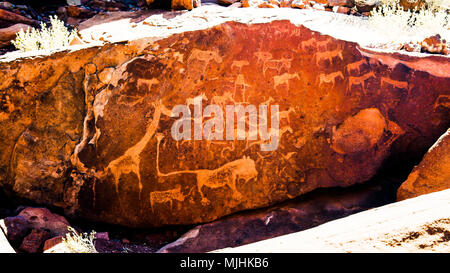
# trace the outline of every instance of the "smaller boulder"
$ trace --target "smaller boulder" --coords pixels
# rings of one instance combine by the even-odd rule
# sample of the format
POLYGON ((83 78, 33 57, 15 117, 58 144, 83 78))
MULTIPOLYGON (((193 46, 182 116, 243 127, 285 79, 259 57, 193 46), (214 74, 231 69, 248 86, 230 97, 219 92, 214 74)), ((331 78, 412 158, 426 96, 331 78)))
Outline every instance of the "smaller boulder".
POLYGON ((25 218, 31 228, 36 229, 44 229, 50 231, 52 236, 64 235, 68 232, 69 222, 62 216, 55 214, 51 213, 48 209, 44 208, 39 208, 27 207, 21 211, 19 215, 25 218))
POLYGON ((29 235, 28 235, 24 238, 20 247, 20 250, 27 253, 37 253, 42 251, 42 248, 45 241, 50 237, 50 233, 45 230, 39 229, 33 229, 29 235))
POLYGON ((17 216, 13 217, 8 217, 4 219, 0 220, 0 227, 3 231, 3 232, 11 243, 11 244, 18 247, 22 241, 25 236, 30 232, 30 228, 25 218, 21 216, 17 216))

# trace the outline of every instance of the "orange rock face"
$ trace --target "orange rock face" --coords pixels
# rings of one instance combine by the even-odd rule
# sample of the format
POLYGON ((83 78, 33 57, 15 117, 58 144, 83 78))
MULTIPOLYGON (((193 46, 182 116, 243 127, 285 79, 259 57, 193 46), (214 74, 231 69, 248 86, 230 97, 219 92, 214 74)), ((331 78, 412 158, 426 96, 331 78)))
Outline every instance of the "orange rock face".
MULTIPOLYGON (((282 20, 264 24, 243 24, 231 22, 207 29, 178 34, 144 45, 136 43, 111 45, 36 59, 1 64, 0 87, 2 98, 0 135, 4 140, 0 145, 0 176, 3 186, 19 196, 62 207, 68 212, 88 218, 128 226, 159 226, 173 224, 189 224, 210 221, 237 211, 262 207, 295 197, 320 187, 345 186, 363 182, 371 178, 389 155, 399 157, 424 151, 450 126, 450 118, 447 100, 450 95, 449 59, 441 56, 412 57, 399 54, 372 52, 353 43, 339 40, 282 20), (259 116, 270 121, 270 128, 277 122, 279 128, 272 137, 278 137, 274 150, 261 149, 268 142, 259 135, 248 134, 242 139, 227 140, 225 116, 216 123, 203 112, 203 119, 194 118, 199 101, 204 109, 213 104, 220 110, 213 113, 226 113, 226 106, 255 106, 259 116), (178 105, 186 106, 192 114, 185 125, 192 130, 186 139, 173 139, 172 130, 181 117, 171 111, 178 105), (263 115, 260 106, 279 110, 274 124, 268 112, 263 115), (217 136, 222 133, 223 139, 205 139, 205 131, 217 136), (198 139, 195 135, 196 125, 204 131, 198 139), (37 74, 35 66, 48 65, 37 74)), ((248 117, 244 131, 251 131, 248 117)), ((239 129, 233 127, 231 133, 239 135, 239 129)))
POLYGON ((420 195, 444 190, 450 188, 450 130, 446 130, 448 131, 432 146, 418 166, 415 167, 407 179, 398 190, 397 195, 397 200, 402 200, 419 196, 420 195))

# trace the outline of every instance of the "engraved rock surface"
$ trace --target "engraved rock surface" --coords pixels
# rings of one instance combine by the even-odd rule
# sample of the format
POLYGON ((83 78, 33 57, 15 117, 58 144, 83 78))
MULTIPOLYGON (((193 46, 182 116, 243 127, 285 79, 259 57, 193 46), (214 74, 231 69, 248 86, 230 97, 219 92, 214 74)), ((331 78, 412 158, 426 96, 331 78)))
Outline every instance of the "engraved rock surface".
POLYGON ((407 179, 398 190, 397 195, 397 200, 402 200, 415 197, 421 195, 443 190, 450 188, 450 130, 447 130, 429 150, 419 165, 415 167, 407 179))
POLYGON ((268 206, 322 187, 348 186, 369 180, 388 157, 400 157, 424 152, 449 126, 450 62, 448 57, 423 55, 417 56, 367 50, 356 43, 337 39, 286 20, 276 21, 276 16, 261 23, 228 22, 190 31, 182 30, 170 36, 159 36, 31 58, 23 58, 0 63, 0 184, 12 194, 38 202, 64 208, 68 214, 111 223, 139 227, 207 222, 237 211, 268 206), (279 143, 275 151, 261 151, 262 140, 173 140, 170 129, 177 120, 170 112, 177 105, 191 105, 200 98, 204 106, 214 104, 224 111, 226 105, 279 105, 279 143))

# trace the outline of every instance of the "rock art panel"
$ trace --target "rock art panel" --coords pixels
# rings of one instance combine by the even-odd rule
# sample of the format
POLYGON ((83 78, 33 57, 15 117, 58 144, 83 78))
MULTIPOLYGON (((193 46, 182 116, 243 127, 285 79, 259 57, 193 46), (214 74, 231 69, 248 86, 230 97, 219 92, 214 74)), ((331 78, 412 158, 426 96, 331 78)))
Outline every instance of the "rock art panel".
POLYGON ((140 227, 207 222, 237 211, 263 207, 295 197, 320 187, 346 186, 366 181, 372 177, 386 158, 424 152, 450 125, 449 108, 445 98, 450 96, 449 58, 439 56, 412 57, 395 53, 380 53, 361 48, 357 44, 336 39, 283 20, 260 24, 245 24, 230 22, 206 29, 176 34, 164 39, 112 45, 45 57, 39 60, 23 60, 1 64, 0 91, 2 98, 0 133, 7 141, 2 143, 0 174, 1 182, 15 194, 30 199, 63 207, 71 214, 116 224, 140 227), (266 135, 277 138, 277 149, 270 151, 261 150, 261 146, 268 143, 260 127, 252 134, 255 116, 247 115, 242 119, 244 127, 227 127, 226 119, 218 119, 217 112, 226 113, 227 105, 247 110, 254 106, 258 111, 258 118, 268 125, 266 135), (175 140, 171 133, 172 126, 182 117, 173 115, 172 108, 183 104, 193 115, 183 121, 192 129, 190 138, 175 140), (35 64, 45 64, 56 59, 61 61, 54 74, 47 75, 45 83, 37 77, 36 70, 26 73, 20 72, 35 64), (62 85, 70 96, 64 97, 66 104, 60 104, 57 99, 62 85), (277 105, 278 112, 273 120, 269 110, 263 114, 259 109, 270 109, 277 105), (214 115, 205 115, 205 110, 212 105, 217 106, 214 115), (53 193, 45 196, 41 190, 33 190, 37 184, 53 193), (53 122, 51 117, 67 113, 59 122, 53 122), (204 139, 207 131, 222 138, 204 139), (199 100, 202 106, 199 117, 195 115, 199 100), (40 171, 26 173, 32 165, 40 171), (278 122, 278 130, 274 130, 273 121, 278 122), (51 144, 58 148, 43 150, 51 144), (227 131, 235 138, 226 139, 227 131))

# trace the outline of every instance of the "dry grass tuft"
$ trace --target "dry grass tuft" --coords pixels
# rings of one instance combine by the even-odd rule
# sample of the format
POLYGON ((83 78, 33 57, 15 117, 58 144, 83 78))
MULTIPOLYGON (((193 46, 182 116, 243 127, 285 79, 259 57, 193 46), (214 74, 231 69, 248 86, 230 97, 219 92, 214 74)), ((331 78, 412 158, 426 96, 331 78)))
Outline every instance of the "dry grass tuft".
POLYGON ((63 241, 70 250, 71 252, 76 253, 97 253, 97 250, 95 248, 94 241, 95 237, 95 233, 94 231, 89 234, 87 233, 79 233, 71 227, 69 227, 69 231, 63 239, 63 241))
POLYGON ((65 27, 64 22, 59 20, 55 15, 54 17, 50 17, 50 24, 49 28, 45 23, 41 23, 41 29, 39 30, 34 28, 24 31, 22 30, 16 34, 16 39, 11 42, 18 50, 23 51, 28 51, 43 50, 54 49, 63 47, 68 46, 73 39, 77 36, 76 30, 70 31, 65 27))
POLYGON ((444 0, 426 0, 420 9, 411 10, 405 9, 400 6, 399 0, 382 0, 382 4, 372 11, 369 20, 371 27, 381 34, 386 35, 394 42, 417 41, 421 41, 425 38, 438 34, 440 34, 443 39, 450 40, 450 17, 447 5, 448 1, 444 0))

